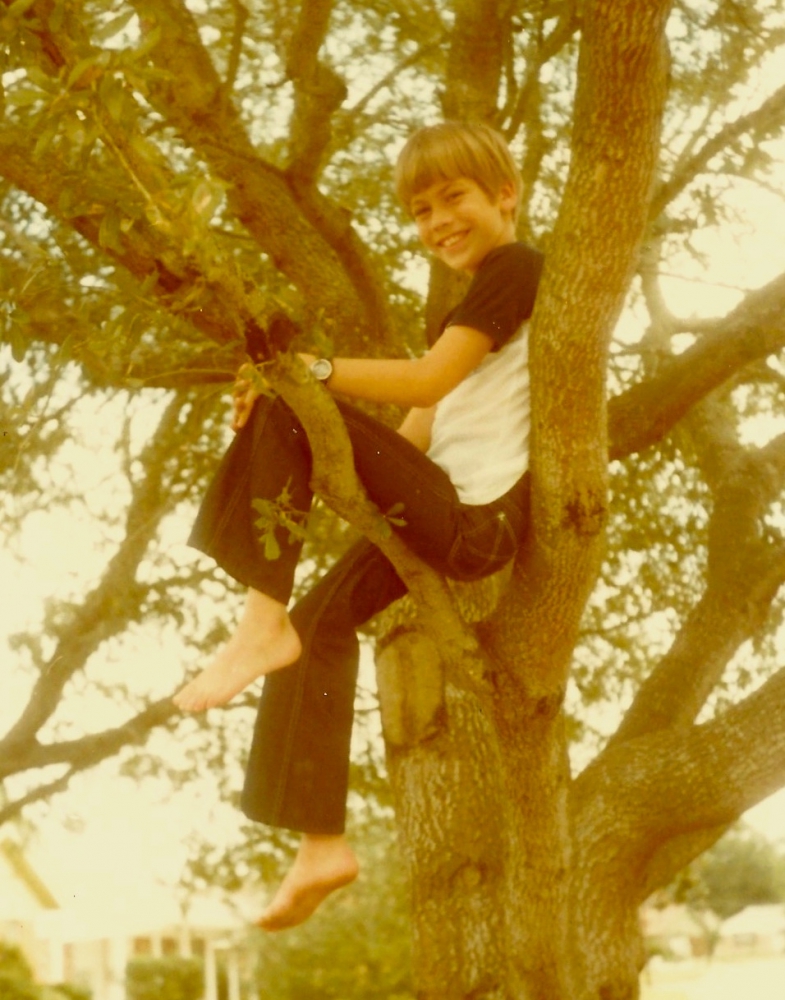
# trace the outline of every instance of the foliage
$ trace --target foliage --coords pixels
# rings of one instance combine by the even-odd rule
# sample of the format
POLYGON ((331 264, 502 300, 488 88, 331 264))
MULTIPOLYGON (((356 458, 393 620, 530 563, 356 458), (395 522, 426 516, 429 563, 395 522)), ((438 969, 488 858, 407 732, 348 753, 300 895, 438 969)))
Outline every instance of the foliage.
POLYGON ((0 941, 0 999, 5 1000, 40 1000, 40 992, 34 981, 32 971, 20 948, 0 941))
POLYGON ((171 956, 162 958, 137 957, 129 961, 126 970, 126 989, 129 1000, 197 1000, 202 995, 204 986, 204 973, 201 961, 171 956))
POLYGON ((355 1000, 412 1000, 410 944, 408 938, 408 897, 401 859, 397 853, 391 820, 378 817, 362 831, 353 830, 361 844, 362 875, 353 892, 343 894, 330 901, 305 925, 290 932, 260 941, 257 952, 257 979, 260 987, 278 1000, 296 1000, 306 996, 311 1000, 327 1000, 351 997, 355 1000))
POLYGON ((32 971, 25 957, 18 947, 0 941, 0 999, 5 1000, 90 1000, 91 992, 68 983, 51 986, 39 985, 35 983, 32 971))
POLYGON ((730 831, 684 871, 674 885, 675 899, 689 903, 695 909, 710 909, 724 920, 750 905, 785 903, 785 853, 749 827, 741 826, 730 831))
POLYGON ((68 983, 61 983, 54 986, 42 987, 42 995, 41 1000, 91 1000, 92 992, 89 988, 78 986, 68 983))

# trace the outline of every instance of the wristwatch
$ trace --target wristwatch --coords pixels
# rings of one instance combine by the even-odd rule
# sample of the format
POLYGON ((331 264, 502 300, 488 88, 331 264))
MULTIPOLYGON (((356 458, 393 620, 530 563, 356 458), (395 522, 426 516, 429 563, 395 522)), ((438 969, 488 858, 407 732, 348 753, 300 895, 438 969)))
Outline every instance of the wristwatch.
POLYGON ((333 366, 330 360, 323 358, 318 358, 311 363, 310 368, 311 374, 318 380, 326 384, 333 373, 333 366))

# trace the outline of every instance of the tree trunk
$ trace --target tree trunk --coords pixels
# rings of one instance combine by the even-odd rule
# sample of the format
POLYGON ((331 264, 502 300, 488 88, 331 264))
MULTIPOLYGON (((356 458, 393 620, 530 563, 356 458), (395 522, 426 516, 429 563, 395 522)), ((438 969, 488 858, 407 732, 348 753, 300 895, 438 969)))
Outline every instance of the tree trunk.
MULTIPOLYGON (((605 381, 608 342, 625 297, 648 216, 666 88, 667 50, 663 39, 669 1, 623 7, 595 0, 584 6, 572 163, 532 323, 532 536, 500 605, 476 631, 481 636, 488 690, 461 689, 462 670, 412 633, 399 634, 380 654, 380 696, 403 847, 413 875, 416 996, 444 1000, 632 1000, 636 995, 641 943, 633 894, 620 892, 612 858, 583 849, 574 829, 563 700, 581 614, 599 569, 606 512, 607 440, 605 381), (608 204, 614 204, 614 232, 607 230, 608 204), (587 864, 603 874, 587 880, 587 864), (581 242, 580 265, 573 250, 581 242)), ((484 57, 457 21, 453 45, 463 58, 451 60, 446 105, 455 115, 488 117, 490 83, 465 83, 466 52, 484 57)), ((468 1, 461 10, 468 25, 477 6, 468 1)), ((602 824, 598 829, 598 848, 608 847, 602 824)))

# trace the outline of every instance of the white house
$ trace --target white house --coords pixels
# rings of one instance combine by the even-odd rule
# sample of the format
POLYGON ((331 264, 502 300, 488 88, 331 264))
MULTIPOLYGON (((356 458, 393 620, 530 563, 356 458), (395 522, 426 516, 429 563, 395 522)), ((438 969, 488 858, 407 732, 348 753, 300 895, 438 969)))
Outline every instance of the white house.
POLYGON ((133 897, 118 895, 101 907, 80 908, 77 901, 64 897, 62 906, 33 867, 19 845, 8 839, 0 841, 0 940, 20 947, 40 984, 68 982, 89 987, 95 1000, 125 1000, 125 973, 128 960, 135 957, 194 956, 204 959, 205 975, 204 1000, 218 1000, 218 956, 226 968, 229 1000, 243 1000, 243 961, 247 961, 246 922, 219 900, 208 897, 195 898, 183 913, 170 891, 133 897))
POLYGON ((715 954, 722 957, 757 955, 775 955, 785 953, 785 907, 780 904, 748 906, 722 923, 719 930, 719 939, 716 947, 715 954))

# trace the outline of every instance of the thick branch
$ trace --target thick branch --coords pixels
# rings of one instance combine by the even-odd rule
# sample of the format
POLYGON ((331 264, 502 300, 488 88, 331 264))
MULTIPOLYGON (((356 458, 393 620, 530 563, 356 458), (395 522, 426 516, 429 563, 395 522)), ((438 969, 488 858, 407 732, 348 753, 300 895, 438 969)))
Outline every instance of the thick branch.
POLYGON ((344 424, 332 398, 309 380, 304 382, 300 364, 286 359, 268 371, 270 382, 297 414, 307 434, 313 455, 312 487, 331 509, 365 534, 388 558, 406 585, 417 607, 423 611, 424 626, 439 646, 455 683, 462 687, 469 684, 479 693, 488 694, 477 671, 478 644, 471 630, 461 619, 445 582, 410 551, 367 497, 354 469, 351 447, 344 424))
POLYGON ((766 621, 774 598, 785 580, 785 552, 764 570, 753 558, 733 586, 709 587, 682 625, 672 646, 641 685, 632 704, 611 740, 612 744, 625 743, 646 733, 668 728, 682 729, 695 719, 721 677, 728 663, 742 644, 757 634, 766 621))
POLYGON ((674 199, 701 173, 706 169, 712 158, 731 146, 743 135, 750 134, 759 142, 785 121, 785 85, 767 99, 760 107, 728 124, 703 144, 699 150, 677 164, 670 179, 659 186, 651 203, 650 218, 654 221, 674 199))
POLYGON ((609 407, 610 459, 621 458, 643 449, 660 440, 688 411, 691 407, 749 363, 781 350, 785 344, 785 273, 763 287, 749 293, 728 316, 718 321, 687 351, 662 363, 656 376, 639 383, 611 401, 609 407))
POLYGON ((639 688, 633 703, 611 742, 624 742, 660 728, 682 728, 694 720, 739 646, 762 629, 775 596, 785 580, 785 544, 771 539, 763 529, 762 514, 785 487, 785 436, 780 436, 761 449, 739 449, 734 460, 726 459, 722 478, 715 481, 713 508, 708 531, 708 581, 705 593, 684 622, 672 646, 639 688))
POLYGON ((454 25, 451 35, 442 108, 445 118, 471 121, 492 122, 496 114, 505 40, 512 13, 512 4, 506 3, 489 4, 483 0, 456 0, 454 25))
POLYGON ((330 144, 332 132, 331 125, 333 113, 340 107, 348 93, 345 82, 333 68, 319 58, 319 51, 326 36, 334 0, 302 0, 296 26, 290 41, 286 69, 295 89, 295 105, 290 134, 290 161, 287 172, 297 187, 313 185, 317 179, 324 154, 330 144))
POLYGON ((570 173, 532 319, 531 342, 532 427, 531 446, 533 546, 522 554, 520 577, 510 600, 502 605, 494 618, 505 623, 492 645, 500 660, 512 664, 526 688, 556 697, 563 689, 584 603, 599 570, 602 531, 607 511, 607 471, 605 382, 608 344, 630 282, 643 232, 657 159, 659 134, 667 85, 667 57, 663 30, 670 4, 663 2, 641 6, 590 4, 586 11, 579 67, 575 117, 576 127, 570 173), (611 232, 607 224, 607 204, 617 205, 617 224, 611 232), (581 392, 574 392, 575 372, 581 372, 581 392))
POLYGON ((194 17, 180 0, 134 0, 134 5, 147 26, 157 25, 162 31, 161 40, 149 53, 157 68, 166 71, 151 84, 150 99, 161 114, 226 184, 230 208, 276 265, 301 291, 309 308, 323 312, 341 325, 342 340, 358 349, 387 335, 387 310, 364 249, 351 226, 349 215, 314 191, 307 198, 299 188, 295 191, 285 176, 264 161, 250 141, 235 108, 231 105, 200 37, 194 17), (171 78, 171 51, 178 51, 178 76, 171 78))
POLYGON ((0 808, 0 825, 20 814, 25 807, 38 801, 48 801, 53 795, 66 790, 75 775, 115 755, 126 747, 143 744, 154 729, 166 724, 176 713, 171 698, 166 698, 147 706, 143 711, 119 727, 79 739, 46 745, 36 743, 22 752, 6 751, 5 740, 0 743, 0 753, 3 763, 1 772, 3 777, 33 768, 62 764, 69 765, 66 773, 51 781, 42 783, 24 795, 0 808))
POLYGON ((616 863, 640 879, 640 897, 671 879, 684 864, 715 839, 721 829, 736 820, 745 811, 785 785, 785 668, 781 670, 751 695, 707 723, 684 730, 653 733, 607 750, 577 779, 573 787, 573 801, 578 839, 584 852, 603 850, 602 845, 614 845, 616 863))

